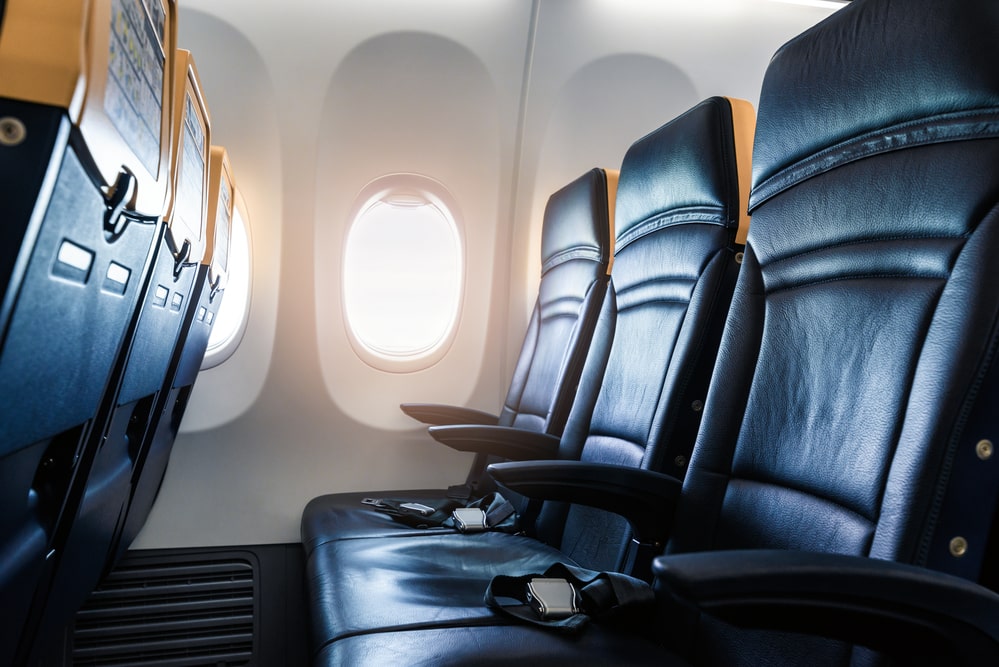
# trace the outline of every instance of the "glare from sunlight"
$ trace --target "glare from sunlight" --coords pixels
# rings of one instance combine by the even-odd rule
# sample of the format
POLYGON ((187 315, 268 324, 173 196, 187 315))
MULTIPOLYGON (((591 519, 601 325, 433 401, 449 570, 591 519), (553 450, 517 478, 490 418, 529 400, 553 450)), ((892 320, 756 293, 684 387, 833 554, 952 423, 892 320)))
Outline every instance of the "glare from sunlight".
POLYGON ((417 194, 388 194, 368 205, 355 219, 347 238, 343 269, 344 283, 343 291, 345 316, 353 337, 367 350, 384 359, 413 359, 430 355, 447 341, 457 322, 461 295, 462 273, 462 245, 455 222, 444 207, 417 194))
POLYGON ((234 207, 228 262, 228 280, 222 295, 222 300, 210 334, 206 359, 206 365, 216 365, 229 356, 238 344, 244 328, 249 309, 251 276, 249 235, 245 222, 238 207, 234 207))

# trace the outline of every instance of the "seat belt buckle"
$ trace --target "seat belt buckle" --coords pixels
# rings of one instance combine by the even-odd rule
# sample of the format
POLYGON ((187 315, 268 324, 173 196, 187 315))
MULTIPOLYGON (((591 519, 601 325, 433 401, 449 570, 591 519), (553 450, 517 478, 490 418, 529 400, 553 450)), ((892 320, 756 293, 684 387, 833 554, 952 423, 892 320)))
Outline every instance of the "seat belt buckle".
POLYGON ((452 517, 459 532, 464 533, 482 532, 488 528, 486 521, 486 513, 479 508, 456 508, 452 513, 452 517))
POLYGON ((435 508, 418 502, 408 502, 400 504, 399 508, 414 512, 425 517, 430 515, 437 511, 435 508))
POLYGON ((541 620, 559 620, 568 618, 580 612, 580 598, 578 592, 571 582, 561 578, 532 578, 527 585, 527 602, 541 620))

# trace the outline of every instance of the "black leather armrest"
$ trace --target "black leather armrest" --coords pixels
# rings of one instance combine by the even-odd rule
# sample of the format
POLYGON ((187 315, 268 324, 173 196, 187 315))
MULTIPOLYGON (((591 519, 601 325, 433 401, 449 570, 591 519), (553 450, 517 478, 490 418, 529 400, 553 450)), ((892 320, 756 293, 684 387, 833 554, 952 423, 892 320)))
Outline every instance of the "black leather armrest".
POLYGON ((465 425, 449 425, 447 426, 431 426, 428 430, 431 436, 438 441, 457 450, 492 455, 517 461, 552 458, 556 455, 560 442, 559 438, 548 434, 509 427, 465 425))
POLYGON ((516 492, 529 497, 587 505, 615 513, 627 519, 631 524, 638 541, 654 545, 662 545, 670 530, 681 483, 671 476, 631 467, 570 461, 537 461, 526 463, 503 463, 490 465, 487 470, 496 481, 516 492))
POLYGON ((658 588, 667 590, 677 599, 733 624, 749 627, 801 632, 862 644, 905 659, 905 664, 999 664, 999 595, 969 581, 919 567, 862 557, 775 550, 745 550, 708 552, 657 557, 653 566, 658 588))
POLYGON ((417 403, 405 403, 400 405, 401 410, 406 414, 422 423, 434 425, 471 424, 494 425, 498 423, 498 416, 479 410, 463 407, 439 404, 417 403))

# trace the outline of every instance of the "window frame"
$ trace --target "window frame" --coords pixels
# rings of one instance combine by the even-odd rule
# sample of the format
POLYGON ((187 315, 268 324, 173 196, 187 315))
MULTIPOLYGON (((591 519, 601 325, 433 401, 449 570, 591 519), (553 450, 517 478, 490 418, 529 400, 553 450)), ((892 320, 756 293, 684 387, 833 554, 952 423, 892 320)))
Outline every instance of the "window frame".
POLYGON ((359 191, 350 210, 342 237, 340 279, 340 308, 345 333, 354 354, 367 365, 378 370, 393 373, 411 373, 430 368, 447 355, 460 329, 467 284, 467 251, 461 213, 456 199, 442 182, 419 173, 399 172, 385 175, 372 180, 359 191), (396 354, 380 351, 360 338, 351 323, 347 305, 347 257, 350 235, 357 223, 371 207, 392 197, 412 197, 424 200, 437 209, 454 234, 458 253, 458 280, 456 301, 450 323, 438 341, 429 347, 408 353, 396 354))
MULTIPOLYGON (((236 235, 237 217, 245 234, 247 249, 246 261, 247 267, 246 304, 239 324, 228 338, 213 347, 210 334, 200 368, 203 371, 218 366, 230 358, 239 346, 247 329, 253 298, 253 238, 250 221, 245 202, 239 189, 232 188, 233 208, 229 242, 228 263, 230 271, 226 283, 231 283, 231 268, 234 256, 234 239, 236 235)), ((220 293, 224 303, 228 286, 220 293)), ((212 327, 213 333, 218 320, 217 315, 212 327)))

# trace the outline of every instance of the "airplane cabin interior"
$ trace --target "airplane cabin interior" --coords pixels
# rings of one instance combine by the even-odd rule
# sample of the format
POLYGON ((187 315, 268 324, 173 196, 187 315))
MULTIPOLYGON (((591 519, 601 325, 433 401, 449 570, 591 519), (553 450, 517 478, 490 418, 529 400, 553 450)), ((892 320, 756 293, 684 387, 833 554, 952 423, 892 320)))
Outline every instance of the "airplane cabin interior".
POLYGON ((123 666, 160 667, 463 665, 876 666, 999 665, 999 417, 999 3, 988 0, 337 0, 0 0, 0 667, 123 666))

